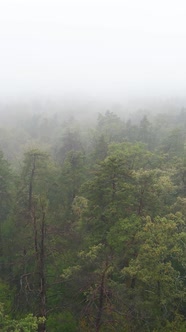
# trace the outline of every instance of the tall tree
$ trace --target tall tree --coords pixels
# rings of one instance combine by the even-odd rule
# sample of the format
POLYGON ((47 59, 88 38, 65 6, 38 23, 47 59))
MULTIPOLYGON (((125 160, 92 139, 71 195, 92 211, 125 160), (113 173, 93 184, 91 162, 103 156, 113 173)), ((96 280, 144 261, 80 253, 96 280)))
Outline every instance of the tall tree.
MULTIPOLYGON (((14 270, 19 274, 20 284, 19 292, 22 298, 23 304, 26 301, 28 307, 27 310, 34 310, 36 315, 43 317, 46 317, 46 265, 46 247, 47 225, 48 216, 47 215, 48 206, 49 176, 49 160, 47 155, 41 151, 37 150, 30 150, 25 155, 23 170, 22 170, 19 190, 18 195, 19 208, 16 212, 17 217, 16 226, 16 234, 19 244, 18 243, 19 253, 15 256, 18 256, 18 267, 14 270)), ((45 322, 43 321, 39 326, 39 331, 44 332, 45 330, 45 322)), ((19 295, 18 299, 19 303, 21 299, 19 295)))

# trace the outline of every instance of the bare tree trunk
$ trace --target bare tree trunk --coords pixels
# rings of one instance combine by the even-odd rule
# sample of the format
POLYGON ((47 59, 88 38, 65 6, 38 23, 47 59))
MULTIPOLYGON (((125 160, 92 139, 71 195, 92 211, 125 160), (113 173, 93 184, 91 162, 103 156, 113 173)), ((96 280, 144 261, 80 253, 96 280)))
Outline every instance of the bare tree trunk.
POLYGON ((32 198, 33 194, 33 184, 35 173, 36 168, 36 164, 35 155, 33 155, 33 163, 32 167, 30 180, 29 185, 29 198, 28 205, 30 213, 32 209, 33 196, 32 198))
POLYGON ((106 262, 106 267, 102 273, 101 278, 100 289, 99 296, 99 300, 98 311, 96 321, 96 330, 94 331, 99 332, 101 327, 102 321, 103 308, 104 302, 105 283, 106 273, 108 269, 108 265, 106 262))
MULTIPOLYGON (((42 205, 42 212, 41 229, 41 233, 40 252, 39 268, 40 284, 40 316, 44 318, 46 317, 46 289, 45 270, 45 241, 46 229, 45 220, 46 218, 44 208, 42 205)), ((46 331, 46 327, 45 322, 41 324, 40 323, 39 332, 44 332, 46 331)))
MULTIPOLYGON (((39 279, 37 282, 39 290, 39 294, 38 313, 40 317, 46 318, 46 291, 45 268, 45 248, 46 226, 46 220, 45 209, 44 205, 40 200, 41 216, 42 217, 38 218, 36 212, 37 207, 37 203, 33 199, 33 185, 36 169, 36 157, 34 154, 33 156, 31 173, 30 175, 28 199, 28 207, 31 221, 33 226, 34 240, 34 246, 37 268, 37 279, 39 275, 39 279)), ((39 324, 38 329, 39 332, 46 332, 46 326, 45 321, 39 324)))

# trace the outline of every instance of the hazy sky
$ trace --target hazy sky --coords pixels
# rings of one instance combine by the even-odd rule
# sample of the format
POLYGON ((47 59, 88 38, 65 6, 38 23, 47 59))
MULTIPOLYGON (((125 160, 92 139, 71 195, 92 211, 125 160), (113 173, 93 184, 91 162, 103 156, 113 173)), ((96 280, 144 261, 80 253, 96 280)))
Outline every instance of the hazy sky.
POLYGON ((0 0, 0 99, 6 96, 43 95, 76 95, 96 97, 101 97, 137 95, 155 95, 162 94, 183 95, 186 84, 186 0, 180 0, 0 0))

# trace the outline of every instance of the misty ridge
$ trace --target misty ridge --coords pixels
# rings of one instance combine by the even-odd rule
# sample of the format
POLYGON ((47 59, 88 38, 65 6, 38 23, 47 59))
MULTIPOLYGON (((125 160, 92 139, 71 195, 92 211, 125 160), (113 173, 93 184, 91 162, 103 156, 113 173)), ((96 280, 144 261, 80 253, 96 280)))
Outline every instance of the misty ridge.
MULTIPOLYGON (((182 135, 185 135, 185 115, 186 109, 184 106, 186 102, 183 98, 166 99, 150 98, 135 98, 124 101, 113 102, 105 99, 101 99, 86 98, 73 98, 69 99, 55 98, 20 99, 1 102, 0 107, 0 148, 9 161, 16 159, 22 159, 24 153, 28 148, 41 147, 53 155, 57 152, 56 148, 58 144, 63 145, 63 140, 67 132, 73 135, 77 135, 79 140, 85 140, 80 143, 82 149, 88 149, 91 141, 98 130, 99 117, 106 118, 109 113, 117 118, 118 124, 115 129, 113 122, 113 132, 118 130, 121 136, 119 141, 128 141, 130 136, 128 125, 130 124, 132 133, 135 127, 139 126, 145 117, 150 128, 157 132, 155 136, 162 135, 161 130, 165 133, 171 135, 171 131, 178 129, 183 131, 182 135)), ((112 126, 112 116, 109 121, 108 126, 112 126)), ((138 141, 137 135, 133 140, 138 141)))

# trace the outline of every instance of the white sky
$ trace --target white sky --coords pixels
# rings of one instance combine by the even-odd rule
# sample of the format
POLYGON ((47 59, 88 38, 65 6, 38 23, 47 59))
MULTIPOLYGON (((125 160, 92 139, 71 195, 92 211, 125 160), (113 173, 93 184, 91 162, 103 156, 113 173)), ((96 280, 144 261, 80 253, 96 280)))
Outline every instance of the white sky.
POLYGON ((0 99, 9 96, 40 95, 67 95, 110 96, 122 96, 131 94, 142 95, 150 95, 167 94, 182 95, 186 86, 186 0, 181 0, 0 0, 0 99))

